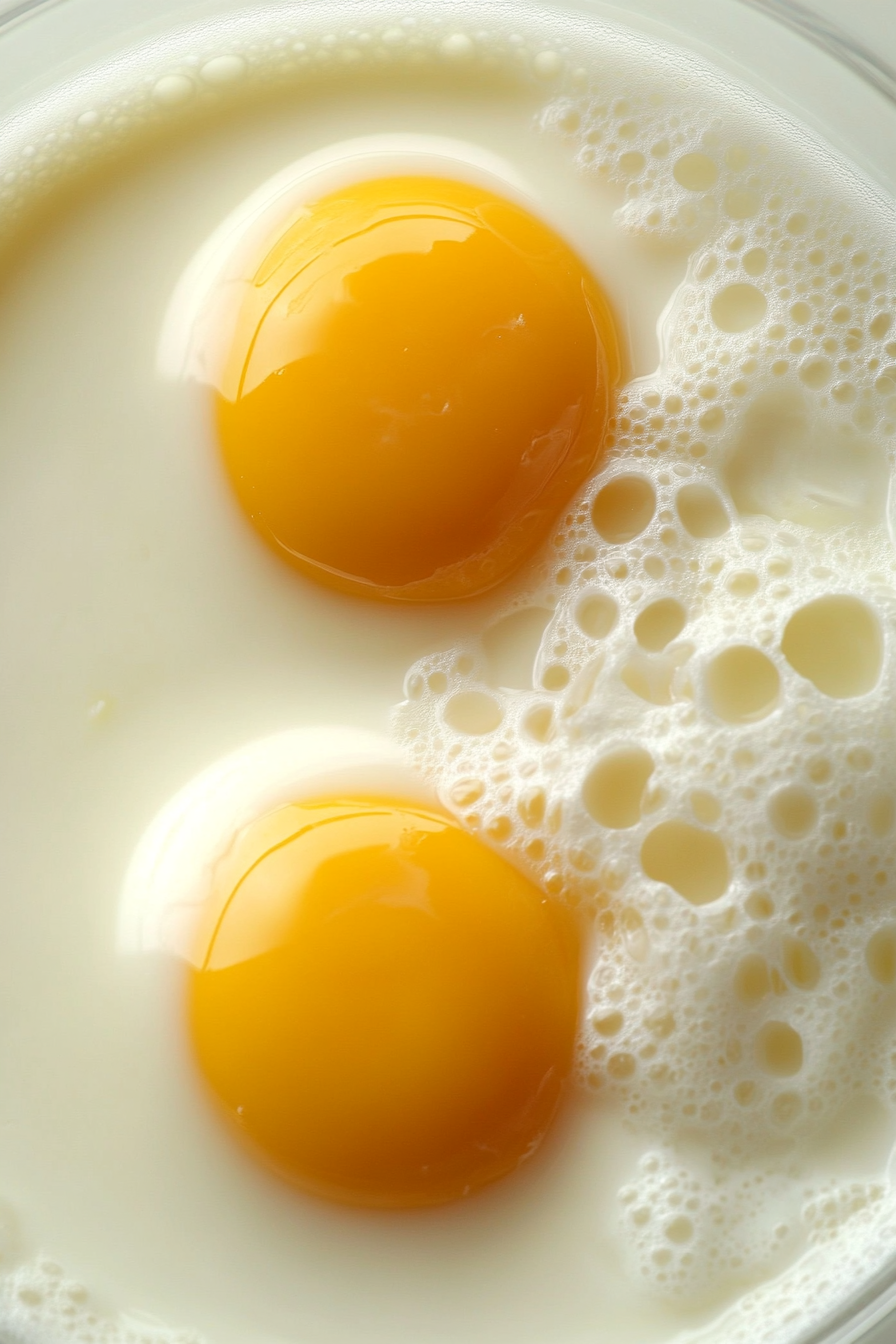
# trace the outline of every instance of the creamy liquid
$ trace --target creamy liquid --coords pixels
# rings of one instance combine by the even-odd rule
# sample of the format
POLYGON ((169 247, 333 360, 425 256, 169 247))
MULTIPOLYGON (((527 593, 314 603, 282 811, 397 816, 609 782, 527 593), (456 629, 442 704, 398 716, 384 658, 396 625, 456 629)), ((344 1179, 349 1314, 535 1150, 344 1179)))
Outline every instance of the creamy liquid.
POLYGON ((887 296, 892 290, 892 218, 833 161, 686 62, 596 30, 592 39, 500 29, 487 40, 432 11, 416 31, 393 16, 316 29, 275 15, 249 52, 248 29, 172 40, 35 114, 53 140, 8 136, 8 205, 45 195, 39 223, 8 243, 0 307, 0 395, 4 409, 0 534, 4 643, 3 866, 0 1187, 9 1210, 5 1307, 15 1339, 136 1340, 151 1328, 119 1310, 146 1312, 215 1340, 652 1341, 707 1327, 728 1307, 723 1338, 784 1338, 842 1297, 883 1252, 895 1214, 885 1170, 892 1137, 887 1031, 896 1005, 885 909, 893 796, 887 757, 893 563, 885 518, 893 423, 887 296), (465 1205, 414 1217, 368 1217, 295 1198, 230 1145, 192 1077, 180 1023, 180 965, 164 955, 121 957, 114 946, 121 881, 141 832, 166 799, 207 764, 244 742, 296 724, 341 723, 382 731, 417 659, 395 722, 450 807, 596 918, 599 951, 582 1045, 582 1089, 545 1152, 519 1175, 465 1205), (157 342, 177 280, 215 226, 267 178, 304 154, 361 134, 404 132, 461 138, 510 161, 609 291, 635 381, 622 396, 613 451, 558 538, 560 561, 540 560, 507 590, 463 607, 411 611, 367 605, 306 585, 267 556, 236 514, 218 473, 202 389, 156 377, 157 342), (881 653, 840 668, 842 697, 814 700, 805 633, 782 652, 783 627, 797 608, 832 591, 857 597, 881 633, 881 653), (89 161, 145 119, 159 136, 53 206, 46 193, 69 172, 58 144, 89 161), (856 891, 864 924, 807 933, 788 904, 840 862, 863 877, 811 902, 835 922, 856 891), (767 691, 741 655, 710 668, 727 647, 746 643, 774 669, 767 691), (667 830, 645 858, 644 843, 664 820, 692 827, 683 864, 667 830), (831 971, 830 946, 845 947, 845 995, 831 971), (762 1092, 754 1110, 735 1091, 751 1080, 762 1092), (831 1022, 847 1033, 837 1057, 828 1050, 831 1022), (674 1085, 660 1088, 649 1071, 666 1062, 674 1085), (806 322, 792 311, 821 293, 806 322))

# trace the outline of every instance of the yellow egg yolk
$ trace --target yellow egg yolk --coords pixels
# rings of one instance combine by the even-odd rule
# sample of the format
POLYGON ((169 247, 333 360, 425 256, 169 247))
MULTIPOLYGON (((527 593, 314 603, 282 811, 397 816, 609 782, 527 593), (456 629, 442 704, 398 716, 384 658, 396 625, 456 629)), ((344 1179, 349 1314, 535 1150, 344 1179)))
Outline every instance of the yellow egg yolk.
POLYGON ((401 802, 339 799, 285 806, 247 826, 219 867, 188 985, 189 1024, 198 1067, 234 1124, 265 1161, 295 1185, 320 1196, 360 1205, 407 1208, 460 1198, 510 1172, 536 1148, 552 1121, 571 1065, 579 1002, 578 943, 571 917, 509 863, 442 815, 401 802))
POLYGON ((465 598, 497 585, 536 547, 593 467, 601 448, 620 365, 614 328, 604 294, 577 256, 552 230, 519 206, 477 186, 424 176, 361 182, 314 203, 274 242, 249 286, 216 398, 217 429, 227 472, 245 514, 276 553, 311 577, 344 590, 387 600, 440 601, 465 598))

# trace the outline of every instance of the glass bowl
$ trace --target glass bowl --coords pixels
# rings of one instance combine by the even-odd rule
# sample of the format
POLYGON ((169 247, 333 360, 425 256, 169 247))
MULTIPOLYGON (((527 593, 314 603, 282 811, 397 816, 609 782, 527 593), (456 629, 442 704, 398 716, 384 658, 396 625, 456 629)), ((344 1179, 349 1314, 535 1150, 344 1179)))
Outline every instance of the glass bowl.
MULTIPOLYGON (((806 125, 840 152, 884 195, 896 196, 896 69, 850 28, 858 26, 842 3, 802 3, 791 0, 561 0, 520 1, 520 8, 559 9, 582 16, 593 15, 691 49, 806 125), (842 11, 833 22, 824 9, 842 11)), ((254 8, 245 0, 0 0, 0 125, 13 110, 118 50, 194 20, 254 8)), ((896 1344, 896 1245, 891 1262, 815 1330, 791 1344, 896 1344)), ((886 19, 880 2, 873 20, 883 33, 886 19)), ((489 0, 477 0, 484 12, 489 0)))

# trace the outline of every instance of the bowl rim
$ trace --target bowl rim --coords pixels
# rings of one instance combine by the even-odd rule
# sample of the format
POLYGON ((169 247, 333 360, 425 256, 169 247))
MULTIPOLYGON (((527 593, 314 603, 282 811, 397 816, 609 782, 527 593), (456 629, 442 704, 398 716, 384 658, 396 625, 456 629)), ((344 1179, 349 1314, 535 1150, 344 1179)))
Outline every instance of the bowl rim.
MULTIPOLYGON (((852 73, 896 107, 896 68, 845 28, 799 0, 733 0, 736 4, 755 11, 806 40, 852 73)), ((794 1338, 791 1344, 859 1344, 870 1340, 873 1332, 886 1322, 896 1322, 896 1249, 894 1245, 892 1259, 856 1293, 831 1312, 826 1319, 794 1338)), ((11 29, 51 10, 69 6, 69 0, 18 0, 0 11, 0 40, 11 29)))

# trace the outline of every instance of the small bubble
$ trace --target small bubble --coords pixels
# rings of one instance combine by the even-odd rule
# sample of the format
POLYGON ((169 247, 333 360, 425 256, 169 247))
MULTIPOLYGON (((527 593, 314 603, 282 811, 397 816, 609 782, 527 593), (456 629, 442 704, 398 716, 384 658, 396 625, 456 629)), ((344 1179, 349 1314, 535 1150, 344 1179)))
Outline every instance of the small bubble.
POLYGON ((824 387, 831 380, 833 369, 830 361, 823 357, 814 356, 803 360, 799 366, 798 373, 800 378, 806 385, 814 390, 818 390, 824 387))
POLYGON ((791 984, 800 989, 811 990, 817 986, 821 972, 819 961, 812 949, 800 939, 789 937, 784 939, 782 950, 782 959, 784 972, 791 984))
POLYGON ((833 768, 830 761, 824 757, 815 757, 808 762, 806 769, 807 774, 812 782, 818 784, 824 784, 832 778, 833 768))
POLYGON ((706 691, 712 709, 719 718, 728 723, 749 723, 765 717, 776 707, 780 689, 780 679, 777 669, 765 654, 750 645, 735 645, 721 651, 707 666, 705 676, 706 691))
POLYGON ((194 81, 187 76, 180 74, 173 74, 160 78, 153 87, 152 94, 155 101, 166 106, 176 106, 184 103, 193 97, 195 90, 194 81))
POLYGON ((768 809, 769 820, 777 832, 784 837, 792 839, 804 836, 814 827, 817 819, 817 806, 813 797, 808 791, 795 784, 776 791, 769 800, 768 809))
POLYGON ((765 959, 757 954, 746 954, 740 961, 736 969, 733 985, 736 997, 746 1004, 756 1004, 771 992, 771 982, 768 964, 765 959))
POLYGON ((718 177, 718 168, 714 161, 705 154, 695 152, 683 156, 676 161, 673 168, 673 176, 682 187, 693 192, 705 192, 713 187, 718 177))
POLYGON ((641 647, 651 652, 660 652, 679 636, 687 621, 687 614, 681 604, 673 598, 662 598, 643 609, 636 618, 634 625, 635 636, 641 647))
POLYGON ((466 32, 454 32, 442 40, 439 50, 447 60, 467 60, 476 50, 476 45, 466 32))
POLYGON ((711 312, 714 323, 722 331, 728 333, 739 333, 752 329, 762 321, 767 311, 767 301, 765 295, 755 286, 743 283, 736 283, 719 290, 712 301, 711 312))
POLYGON ((876 836, 882 837, 891 831, 896 815, 896 804, 892 795, 884 792, 877 792, 870 800, 868 811, 869 826, 876 836))
POLYGON ((605 1037, 612 1037, 618 1034, 622 1028, 624 1021, 623 1015, 618 1010, 592 1020, 592 1026, 597 1033, 605 1037))
POLYGON ((721 429, 725 422, 725 410, 720 406, 713 406, 701 414, 698 420, 701 429, 707 432, 712 432, 716 430, 721 429))
POLYGON ((539 77, 547 79, 553 78, 560 73, 563 64, 562 57, 555 51, 547 50, 538 53, 533 62, 533 68, 539 77))
POLYGON ((541 683, 544 689, 550 691, 558 691, 563 689, 569 684, 570 676, 568 668, 560 663, 554 663, 545 668, 542 674, 541 683))
POLYGON ((763 922, 771 918, 775 912, 775 905, 768 893, 762 890, 757 890, 750 893, 745 902, 745 909, 750 918, 758 922, 763 922))
POLYGON ((445 722, 451 727, 464 734, 475 736, 487 735, 495 730, 500 724, 503 718, 503 713, 499 704, 492 696, 480 691, 466 691, 455 694, 448 702, 444 711, 445 722))
POLYGON ((665 1230, 667 1238, 675 1244, 684 1244, 692 1239, 694 1230, 692 1221, 683 1215, 676 1218, 668 1224, 665 1230))
POLYGON ((620 1052, 610 1056, 607 1062, 607 1072, 615 1079, 619 1081, 626 1081, 634 1076, 636 1069, 636 1060, 629 1052, 620 1052))
POLYGON ((523 727, 526 732, 533 740, 543 743, 548 741, 552 733, 553 723, 553 711, 550 705, 539 705, 528 711, 523 720, 523 727))
POLYGON ((642 796, 655 767, 651 755, 639 746, 619 748, 606 754, 590 770, 582 785, 582 801, 589 815, 600 825, 613 830, 627 829, 637 824, 641 816, 642 796))
POLYGON ((591 513, 593 525, 602 538, 612 544, 620 544, 633 539, 642 533, 652 520, 656 505, 655 491, 649 480, 638 475, 622 475, 612 480, 599 491, 593 502, 591 513))
MULTIPOLYGON (((775 1122, 781 1125, 791 1124, 801 1114, 803 1103, 798 1094, 786 1092, 778 1095, 772 1103, 772 1115, 775 1122)), ((782 1230, 776 1229, 776 1234, 782 1230)), ((782 1235, 786 1235, 785 1228, 782 1235)))
POLYGON ((200 69, 200 76, 203 81, 212 85, 224 85, 234 83, 240 80, 246 72, 246 63, 243 57, 236 55, 221 55, 206 62, 200 69))
POLYGON ((694 905, 701 905, 718 900, 729 887, 730 870, 724 842, 715 834, 681 821, 671 820, 662 823, 649 832, 641 847, 641 865, 647 876, 670 887, 694 905))
POLYGON ((618 608, 616 602, 606 593, 592 593, 584 597, 579 603, 575 612, 576 623, 584 634, 594 639, 603 639, 611 632, 618 618, 618 608))
POLYGON ((759 588, 759 576, 752 571, 741 571, 731 575, 727 582, 727 588, 735 597, 746 598, 755 594, 759 588))
POLYGON ((773 1020, 765 1023, 757 1035, 756 1042, 757 1061, 766 1072, 774 1076, 790 1077, 799 1072, 803 1064, 803 1042, 798 1032, 787 1023, 773 1020))
POLYGON ((544 819, 546 804, 546 797, 543 789, 539 787, 534 787, 523 791, 518 801, 518 811, 521 818, 527 826, 534 827, 540 825, 544 819))
POLYGON ((511 836, 513 832, 513 826, 509 819, 505 816, 499 816, 489 821, 485 827, 485 832, 489 838, 498 843, 506 842, 511 836))
POLYGON ((755 1083, 750 1080, 742 1080, 735 1085, 733 1089, 733 1094, 738 1104, 744 1107, 750 1106, 755 1102, 757 1094, 757 1088, 755 1083))
POLYGON ((681 522, 690 535, 698 539, 710 539, 718 537, 728 531, 730 524, 727 512, 718 494, 711 487, 698 483, 682 486, 676 497, 676 508, 681 522))
POLYGON ((850 595, 833 594, 812 601, 797 610, 787 623, 781 643, 782 652, 797 673, 811 682, 825 695, 838 699, 854 698, 868 693, 878 683, 883 657, 883 643, 878 617, 869 605, 850 595))
POLYGON ((618 170, 622 175, 634 178, 638 176, 643 172, 646 162, 643 155, 637 151, 629 151, 619 156, 617 163, 618 170))
POLYGON ((753 278, 757 278, 765 272, 768 264, 768 255, 765 249, 757 247, 751 249, 743 255, 741 263, 745 272, 753 278))
POLYGON ((890 987, 896 980, 896 927, 891 925, 878 930, 868 941, 865 954, 867 966, 872 977, 880 984, 890 987))

